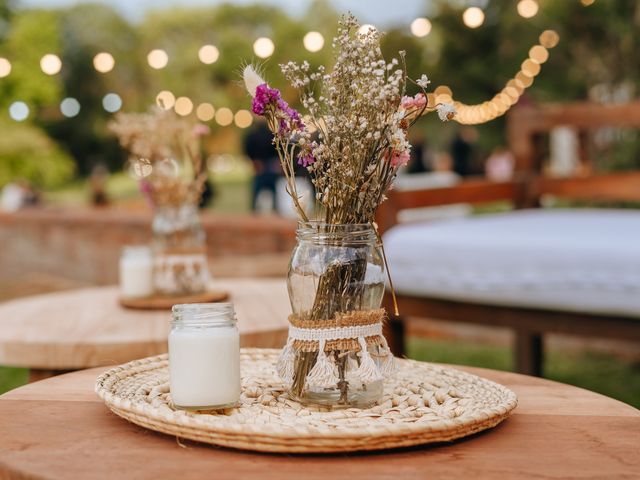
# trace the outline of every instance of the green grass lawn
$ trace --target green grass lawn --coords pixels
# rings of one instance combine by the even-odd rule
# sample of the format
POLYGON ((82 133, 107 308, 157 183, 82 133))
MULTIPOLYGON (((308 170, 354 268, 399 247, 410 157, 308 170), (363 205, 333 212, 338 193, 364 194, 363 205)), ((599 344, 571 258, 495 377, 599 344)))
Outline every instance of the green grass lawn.
MULTIPOLYGON (((640 365, 628 363, 610 355, 591 352, 587 350, 566 353, 551 349, 545 363, 545 376, 550 379, 588 389, 621 400, 640 409, 640 365)), ((410 338, 408 348, 409 356, 418 360, 476 366, 504 370, 511 370, 511 351, 507 348, 475 344, 467 342, 459 342, 410 338)), ((0 367, 0 394, 27 382, 28 373, 26 369, 0 367)))
MULTIPOLYGON (((610 355, 593 352, 588 350, 567 352, 549 349, 544 366, 545 377, 556 381, 573 385, 600 393, 640 408, 640 365, 627 362, 610 355)), ((408 356, 418 360, 476 366, 501 370, 512 370, 511 353, 510 348, 460 342, 424 339, 415 337, 408 340, 408 356)))

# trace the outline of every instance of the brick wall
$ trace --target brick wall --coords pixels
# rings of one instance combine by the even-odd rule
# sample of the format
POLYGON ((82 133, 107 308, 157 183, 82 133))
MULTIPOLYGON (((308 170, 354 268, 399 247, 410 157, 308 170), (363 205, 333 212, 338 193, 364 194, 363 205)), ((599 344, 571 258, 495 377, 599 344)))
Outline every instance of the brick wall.
MULTIPOLYGON (((32 272, 55 275, 89 284, 111 284, 117 281, 118 260, 123 245, 149 242, 151 236, 150 227, 152 216, 148 214, 107 209, 81 210, 64 210, 35 209, 19 211, 13 214, 0 213, 0 279, 6 280, 32 272)), ((232 271, 236 258, 244 260, 243 272, 252 272, 247 266, 270 257, 270 264, 274 264, 273 258, 278 258, 278 274, 286 271, 286 259, 295 241, 295 222, 275 217, 240 215, 218 215, 206 213, 201 216, 207 235, 207 247, 212 264, 227 265, 232 271)))

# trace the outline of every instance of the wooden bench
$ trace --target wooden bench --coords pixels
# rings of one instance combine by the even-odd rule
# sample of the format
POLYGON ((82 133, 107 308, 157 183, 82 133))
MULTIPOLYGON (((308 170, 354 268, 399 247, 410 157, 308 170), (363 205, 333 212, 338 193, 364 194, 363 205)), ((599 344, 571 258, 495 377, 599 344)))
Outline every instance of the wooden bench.
MULTIPOLYGON (((542 166, 541 135, 558 125, 572 125, 584 130, 612 125, 640 128, 640 101, 625 105, 609 106, 583 104, 516 109, 509 119, 508 126, 510 148, 516 157, 517 170, 513 181, 497 183, 483 180, 467 180, 453 187, 406 192, 391 191, 387 202, 382 204, 377 218, 380 229, 384 232, 397 224, 397 215, 400 210, 458 203, 466 203, 476 205, 497 202, 509 202, 514 209, 539 207, 541 198, 545 195, 571 200, 624 201, 640 201, 640 171, 613 173, 567 178, 546 178, 541 175, 542 166)), ((401 316, 391 318, 387 332, 396 355, 404 352, 404 317, 411 316, 512 328, 515 333, 515 366, 518 372, 540 376, 542 372, 543 352, 543 333, 557 333, 636 341, 640 341, 640 314, 636 317, 626 315, 606 314, 489 304, 398 293, 397 300, 401 316)), ((392 296, 387 292, 385 305, 389 312, 393 312, 392 296)), ((582 162, 587 162, 581 152, 582 162)))

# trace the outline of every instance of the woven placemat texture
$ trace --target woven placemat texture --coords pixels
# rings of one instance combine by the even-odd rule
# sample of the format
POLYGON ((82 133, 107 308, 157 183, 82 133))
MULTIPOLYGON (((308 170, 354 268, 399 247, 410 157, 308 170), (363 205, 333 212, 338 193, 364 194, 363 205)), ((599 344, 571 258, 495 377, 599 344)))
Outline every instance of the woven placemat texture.
POLYGON ((389 449, 458 439, 495 426, 507 417, 517 405, 516 395, 504 386, 452 368, 409 360, 398 360, 398 373, 386 382, 384 396, 376 406, 368 409, 351 408, 334 410, 323 407, 306 406, 289 399, 274 367, 280 350, 266 349, 243 349, 241 354, 242 388, 241 406, 214 413, 194 413, 172 409, 168 379, 168 359, 166 354, 134 361, 114 368, 99 376, 96 382, 96 391, 110 409, 118 415, 143 427, 184 438, 226 447, 269 452, 298 453, 344 452, 389 449))

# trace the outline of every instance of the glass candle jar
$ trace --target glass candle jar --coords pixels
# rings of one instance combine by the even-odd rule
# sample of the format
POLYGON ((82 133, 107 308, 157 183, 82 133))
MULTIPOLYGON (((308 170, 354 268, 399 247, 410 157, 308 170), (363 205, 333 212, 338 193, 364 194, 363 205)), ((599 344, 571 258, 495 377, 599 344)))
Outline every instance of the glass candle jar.
POLYGON ((208 410, 232 407, 238 403, 240 395, 240 350, 239 333, 233 307, 231 303, 211 303, 209 304, 188 304, 174 305, 172 310, 173 316, 168 344, 169 348, 170 389, 172 401, 176 408, 188 410, 208 410))
POLYGON ((139 298, 151 296, 154 292, 153 277, 154 264, 151 249, 147 246, 124 246, 119 263, 119 280, 121 296, 125 298, 139 298))

